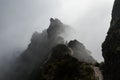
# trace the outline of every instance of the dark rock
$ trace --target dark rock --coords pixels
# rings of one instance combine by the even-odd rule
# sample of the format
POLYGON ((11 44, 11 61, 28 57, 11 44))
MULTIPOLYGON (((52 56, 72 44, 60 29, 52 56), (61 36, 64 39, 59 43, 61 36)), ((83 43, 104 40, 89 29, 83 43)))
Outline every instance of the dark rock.
POLYGON ((50 20, 51 22, 49 28, 47 29, 48 37, 51 38, 61 36, 62 33, 66 33, 68 31, 65 29, 69 29, 67 25, 63 24, 60 20, 51 18, 50 20))
POLYGON ((120 46, 120 0, 115 0, 115 1, 112 13, 112 18, 110 28, 108 32, 108 34, 103 44, 102 45, 103 56, 105 61, 105 63, 104 76, 105 80, 120 80, 120 75, 119 77, 120 71, 120 48, 119 50, 120 46))
POLYGON ((30 79, 28 80, 102 80, 102 77, 100 76, 101 74, 99 68, 94 66, 94 65, 89 64, 85 62, 81 62, 79 61, 75 58, 70 55, 71 53, 71 51, 69 47, 63 44, 59 44, 61 45, 58 45, 52 49, 52 52, 50 58, 49 57, 47 61, 42 67, 38 67, 38 69, 33 71, 33 74, 32 74, 30 79))

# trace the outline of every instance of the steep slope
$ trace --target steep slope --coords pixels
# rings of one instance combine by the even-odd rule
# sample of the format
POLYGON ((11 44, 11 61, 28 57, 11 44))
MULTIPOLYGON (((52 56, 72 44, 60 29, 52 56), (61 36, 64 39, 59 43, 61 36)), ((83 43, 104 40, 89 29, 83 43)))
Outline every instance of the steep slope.
POLYGON ((105 67, 104 76, 105 80, 120 80, 120 75, 119 77, 120 71, 120 0, 115 0, 115 1, 112 13, 112 18, 110 28, 107 34, 108 34, 103 44, 102 45, 103 56, 105 61, 105 67))
POLYGON ((60 44, 56 46, 52 49, 50 57, 47 59, 43 65, 43 66, 40 65, 39 67, 35 69, 31 75, 30 79, 28 80, 102 80, 102 75, 98 67, 97 67, 92 64, 85 62, 80 61, 70 55, 72 54, 76 54, 74 53, 73 53, 72 49, 71 49, 67 46, 63 44, 60 44))

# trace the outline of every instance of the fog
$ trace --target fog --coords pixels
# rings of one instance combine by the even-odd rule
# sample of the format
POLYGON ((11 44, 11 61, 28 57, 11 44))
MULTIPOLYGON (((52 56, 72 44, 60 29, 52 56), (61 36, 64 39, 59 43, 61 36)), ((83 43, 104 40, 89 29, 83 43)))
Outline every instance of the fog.
POLYGON ((0 47, 0 57, 1 63, 6 60, 9 61, 10 58, 11 60, 11 56, 16 56, 20 54, 15 54, 16 50, 19 53, 27 48, 27 46, 30 42, 30 39, 34 31, 36 31, 40 32, 48 27, 50 17, 57 18, 61 20, 64 23, 69 25, 75 29, 77 34, 75 35, 76 39, 77 39, 81 42, 91 51, 94 58, 98 61, 103 61, 101 50, 101 45, 105 38, 107 31, 109 27, 111 17, 111 13, 114 0, 67 0, 0 0, 0 47))

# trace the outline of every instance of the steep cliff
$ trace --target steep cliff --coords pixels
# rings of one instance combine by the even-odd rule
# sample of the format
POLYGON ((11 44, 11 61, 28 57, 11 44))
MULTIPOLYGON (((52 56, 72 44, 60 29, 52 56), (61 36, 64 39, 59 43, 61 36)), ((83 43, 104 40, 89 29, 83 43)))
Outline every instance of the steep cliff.
POLYGON ((103 56, 105 61, 104 72, 104 76, 105 80, 120 80, 120 75, 119 77, 120 71, 120 0, 115 0, 115 1, 112 13, 112 18, 109 31, 108 30, 107 36, 103 44, 102 45, 103 56))

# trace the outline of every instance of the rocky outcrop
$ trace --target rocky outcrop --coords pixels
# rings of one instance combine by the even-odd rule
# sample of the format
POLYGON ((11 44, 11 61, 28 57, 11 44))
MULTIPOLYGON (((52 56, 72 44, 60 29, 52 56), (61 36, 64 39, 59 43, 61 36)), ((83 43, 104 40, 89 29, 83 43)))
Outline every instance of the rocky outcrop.
POLYGON ((77 59, 71 56, 72 53, 75 54, 68 46, 63 44, 60 44, 56 46, 52 49, 51 55, 48 59, 44 64, 43 66, 40 66, 36 69, 35 69, 31 75, 30 79, 28 80, 103 80, 101 72, 98 67, 97 67, 92 64, 86 62, 80 61, 77 59))
POLYGON ((80 61, 94 64, 97 62, 91 55, 91 53, 88 49, 87 50, 83 44, 76 40, 71 40, 68 44, 68 46, 72 49, 74 54, 72 56, 79 60, 80 61))
MULTIPOLYGON (((62 78, 66 80, 68 76, 71 76, 71 79, 76 78, 79 80, 78 77, 79 77, 78 75, 81 75, 84 71, 80 70, 81 72, 77 71, 76 68, 79 70, 78 68, 81 66, 79 65, 83 65, 88 66, 86 67, 91 69, 89 70, 95 70, 91 68, 91 64, 95 64, 97 62, 92 58, 94 57, 90 56, 90 51, 86 49, 84 45, 76 40, 70 41, 68 44, 67 41, 65 39, 66 37, 64 36, 69 34, 69 32, 66 32, 71 29, 68 25, 63 24, 60 20, 51 18, 50 21, 50 26, 45 30, 41 33, 36 32, 32 35, 31 42, 28 46, 28 47, 16 60, 13 65, 11 69, 12 73, 10 73, 10 74, 6 80, 29 80, 31 75, 32 75, 34 72, 36 77, 38 75, 41 75, 36 73, 37 72, 42 69, 38 69, 43 66, 45 71, 49 69, 49 66, 46 65, 51 65, 52 68, 49 70, 53 70, 54 64, 56 68, 57 66, 57 73, 59 74, 59 69, 63 69, 63 70, 68 68, 73 70, 70 72, 74 73, 73 77, 68 70, 68 73, 62 73, 66 75, 66 78, 65 78, 65 76, 62 78), (62 44, 62 46, 60 46, 53 48, 54 46, 59 45, 57 44, 62 44), (62 63, 64 65, 62 65, 58 63, 62 63), (61 65, 63 68, 60 68, 61 65), (61 62, 62 60, 63 62, 63 63, 61 62), (65 66, 67 66, 67 67, 63 67, 65 66), (77 72, 81 73, 79 74, 77 74, 79 73, 77 72), (51 50, 53 51, 52 53, 51 50), (55 49, 53 50, 51 49, 55 49), (53 63, 53 67, 52 65, 53 63), (75 72, 74 70, 75 68, 75 72), (55 54, 52 54, 53 53, 55 54)), ((85 68, 85 72, 86 75, 82 75, 85 77, 86 76, 86 78, 83 80, 87 80, 89 78, 90 78, 89 80, 93 80, 94 76, 88 76, 88 78, 86 74, 94 75, 94 71, 92 72, 87 72, 85 68)), ((59 78, 54 75, 55 74, 51 74, 51 75, 56 77, 56 78, 59 78)), ((45 79, 39 79, 42 80, 48 80, 47 78, 45 79)), ((49 71, 47 75, 47 76, 49 75, 50 76, 49 71)), ((84 67, 80 68, 80 69, 84 69, 84 67)), ((34 76, 34 79, 33 80, 36 78, 34 76)), ((59 76, 57 74, 55 75, 59 76)), ((51 77, 47 77, 50 78, 52 78, 51 77)), ((54 70, 53 72, 55 73, 54 70)), ((60 73, 61 75, 61 71, 60 73)), ((44 74, 43 72, 42 74, 44 74)), ((55 80, 54 78, 53 80, 55 80)), ((55 79, 57 80, 59 79, 55 79)))
POLYGON ((51 18, 50 21, 50 27, 49 25, 48 29, 45 30, 41 33, 36 32, 32 35, 31 42, 28 46, 28 47, 16 60, 14 64, 13 69, 12 75, 10 73, 10 77, 12 76, 12 79, 10 80, 27 80, 29 75, 30 75, 33 69, 40 64, 42 65, 44 61, 47 57, 49 55, 49 51, 56 45, 59 44, 63 44, 65 43, 64 38, 63 36, 62 38, 63 33, 66 33, 66 29, 70 28, 69 27, 63 24, 60 20, 51 18))
POLYGON ((119 77, 120 71, 120 0, 115 0, 115 1, 112 13, 112 18, 109 31, 108 30, 107 36, 103 44, 102 45, 103 56, 105 61, 104 72, 104 76, 105 80, 120 80, 120 75, 119 77))

